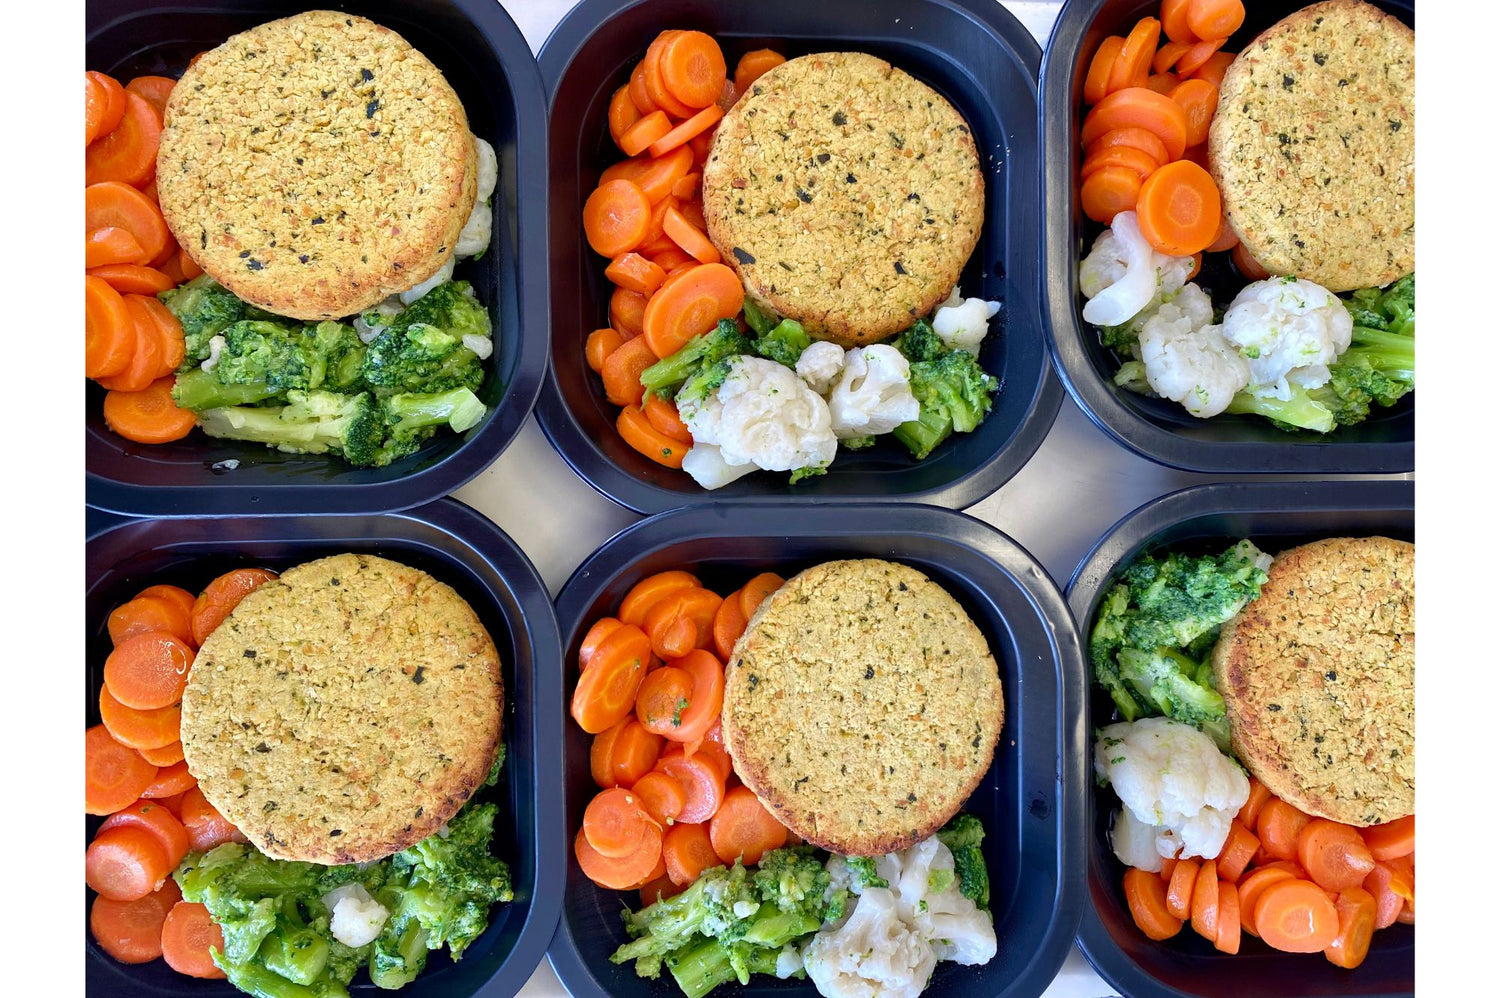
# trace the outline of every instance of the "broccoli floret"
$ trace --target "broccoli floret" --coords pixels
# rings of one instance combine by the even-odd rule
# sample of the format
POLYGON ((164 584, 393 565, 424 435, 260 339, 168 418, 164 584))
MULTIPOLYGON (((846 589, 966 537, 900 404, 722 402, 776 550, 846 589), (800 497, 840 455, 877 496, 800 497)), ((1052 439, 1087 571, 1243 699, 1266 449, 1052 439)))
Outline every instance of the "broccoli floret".
POLYGON ((462 343, 465 335, 489 337, 491 328, 488 311, 471 295, 469 283, 450 281, 432 289, 396 316, 367 347, 362 362, 362 377, 379 395, 406 392, 441 392, 459 388, 477 390, 483 381, 484 369, 476 354, 462 343))
POLYGON ((910 385, 920 407, 918 419, 898 426, 894 432, 919 460, 924 458, 952 432, 969 432, 976 428, 988 413, 999 385, 996 379, 983 370, 974 355, 965 350, 953 350, 934 360, 913 362, 910 367, 910 385))
POLYGON ((680 387, 694 374, 730 357, 751 352, 751 341, 743 336, 733 320, 721 320, 714 330, 694 338, 678 351, 650 366, 641 375, 640 382, 649 394, 668 399, 674 397, 680 387))
POLYGON ((809 847, 788 847, 767 852, 762 857, 752 879, 754 887, 761 901, 773 903, 780 911, 787 913, 812 913, 821 920, 826 903, 824 896, 831 880, 824 864, 817 859, 813 849, 809 847))
POLYGON ((1112 379, 1117 386, 1141 395, 1154 394, 1147 378, 1145 365, 1142 361, 1133 360, 1123 363, 1112 379))
POLYGON ((1118 653, 1120 674, 1153 709, 1155 713, 1198 728, 1211 736, 1222 751, 1229 751, 1229 733, 1224 701, 1217 691, 1199 681, 1201 669, 1199 664, 1175 649, 1163 646, 1150 650, 1128 647, 1118 653))
POLYGON ((183 328, 185 352, 183 361, 179 369, 185 371, 198 365, 210 355, 209 340, 240 320, 247 318, 247 304, 206 274, 204 274, 176 288, 162 293, 158 297, 179 321, 183 328))
MULTIPOLYGON (((702 998, 720 985, 737 979, 747 985, 751 974, 776 974, 781 947, 769 948, 738 943, 727 944, 715 939, 707 939, 668 958, 667 963, 675 980, 687 998, 702 998)), ((800 978, 806 975, 799 971, 795 976, 800 978)))
POLYGON ((731 867, 708 868, 684 891, 674 897, 660 900, 636 912, 622 911, 626 929, 632 940, 618 948, 609 959, 617 964, 635 960, 637 976, 652 978, 659 976, 661 964, 668 954, 690 943, 696 936, 729 937, 742 918, 735 909, 753 913, 761 906, 758 894, 743 865, 738 863, 731 867))
POLYGON ((465 432, 479 422, 489 410, 469 388, 458 388, 450 391, 438 393, 405 393, 389 396, 379 401, 388 435, 382 446, 383 452, 377 464, 384 464, 412 453, 440 427, 446 425, 456 433, 465 432))
POLYGON ((468 945, 486 929, 490 905, 513 899, 511 878, 508 866, 489 851, 498 807, 493 802, 467 807, 448 823, 448 835, 431 835, 391 858, 392 875, 381 891, 382 902, 396 900, 393 911, 405 911, 414 917, 425 931, 426 948, 434 950, 448 945, 453 959, 460 959, 468 945))
POLYGON ((222 332, 225 342, 213 374, 224 385, 264 384, 274 392, 311 388, 310 352, 305 346, 303 328, 288 326, 272 320, 242 320, 231 325, 222 332))
POLYGON ((960 893, 974 902, 977 907, 988 911, 990 890, 988 874, 981 847, 985 832, 982 824, 976 816, 961 812, 937 833, 939 840, 948 847, 954 858, 954 872, 958 878, 960 893))
POLYGON ((761 336, 771 331, 780 321, 780 318, 756 305, 753 300, 746 298, 742 307, 745 320, 751 331, 757 336, 761 336))
POLYGON ((1251 543, 1244 540, 1218 556, 1193 557, 1174 552, 1163 558, 1143 557, 1130 564, 1121 578, 1129 588, 1131 608, 1126 624, 1124 645, 1147 650, 1160 646, 1183 647, 1204 635, 1214 633, 1259 593, 1267 577, 1262 564, 1266 557, 1251 543))
POLYGON ((1246 391, 1239 391, 1231 400, 1225 411, 1236 414, 1258 415, 1270 420, 1280 428, 1288 431, 1305 430, 1323 433, 1331 432, 1337 424, 1333 411, 1304 388, 1293 385, 1291 389, 1291 399, 1284 400, 1273 397, 1260 397, 1246 391))
POLYGON ((794 369, 801 354, 812 342, 810 337, 799 322, 791 319, 784 319, 773 328, 759 336, 753 343, 753 350, 760 356, 794 369))
POLYGON ((287 404, 280 406, 229 406, 199 411, 199 420, 203 429, 209 436, 262 443, 290 453, 339 453, 353 464, 378 464, 385 429, 381 411, 369 393, 346 395, 319 391, 309 392, 286 392, 287 404))
POLYGON ((352 325, 331 321, 318 322, 307 331, 304 349, 308 356, 310 387, 344 391, 358 390, 361 381, 365 346, 352 325))
POLYGON ((949 349, 935 332, 928 320, 918 319, 912 327, 904 332, 892 344, 912 363, 934 361, 948 353, 949 349))
POLYGON ((701 367, 685 381, 674 397, 680 403, 688 401, 703 401, 716 392, 732 371, 733 357, 729 357, 701 367))
POLYGON ((173 388, 173 396, 178 406, 198 412, 229 406, 253 405, 271 398, 279 394, 262 382, 232 385, 223 385, 213 373, 194 368, 176 376, 173 388))
POLYGON ((873 857, 863 857, 849 856, 844 859, 845 864, 854 880, 863 888, 876 887, 889 887, 889 882, 878 875, 873 857))

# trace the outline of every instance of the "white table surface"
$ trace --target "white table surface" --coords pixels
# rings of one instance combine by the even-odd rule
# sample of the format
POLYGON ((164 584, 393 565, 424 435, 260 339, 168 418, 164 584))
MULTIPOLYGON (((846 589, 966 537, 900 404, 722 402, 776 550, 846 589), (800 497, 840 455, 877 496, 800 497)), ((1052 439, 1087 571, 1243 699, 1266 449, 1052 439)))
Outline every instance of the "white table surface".
MULTIPOLYGON (((1008 484, 967 512, 1004 531, 1031 552, 1062 587, 1092 543, 1118 519, 1148 500, 1186 486, 1216 479, 1161 467, 1121 447, 1091 423, 1070 398, 1065 398, 1057 421, 1037 453, 1008 484)), ((523 548, 555 595, 574 569, 605 540, 639 518, 599 495, 572 472, 549 444, 533 417, 506 451, 492 466, 455 495, 492 519, 523 548)), ((536 52, 575 0, 500 0, 536 52)), ((1104 998, 1118 993, 1098 977, 1075 946, 1044 998, 1104 998)), ((1062 0, 1000 0, 1044 46, 1062 0)), ((562 998, 567 994, 549 964, 543 961, 519 994, 524 998, 562 998)))

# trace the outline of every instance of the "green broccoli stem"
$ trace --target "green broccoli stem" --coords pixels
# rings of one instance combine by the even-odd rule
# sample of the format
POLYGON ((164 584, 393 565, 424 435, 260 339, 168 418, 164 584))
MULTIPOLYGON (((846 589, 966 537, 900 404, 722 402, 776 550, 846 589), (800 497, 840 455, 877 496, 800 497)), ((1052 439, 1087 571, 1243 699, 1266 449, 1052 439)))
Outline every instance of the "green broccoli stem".
POLYGON ((403 393, 385 397, 383 401, 390 424, 399 431, 446 424, 456 432, 463 432, 480 422, 488 409, 469 388, 458 388, 447 392, 429 393, 403 393))
POLYGON ((738 979, 743 983, 748 983, 749 974, 775 975, 781 946, 770 948, 739 943, 725 944, 717 940, 709 939, 699 944, 679 950, 668 958, 668 965, 677 984, 688 998, 702 998, 720 985, 738 979))
POLYGON ((789 913, 775 910, 773 906, 764 905, 762 911, 770 910, 765 914, 758 914, 752 920, 742 939, 746 943, 761 947, 779 948, 800 937, 816 931, 822 926, 822 920, 807 913, 789 913))
POLYGON ((891 433, 909 449, 915 459, 923 460, 953 432, 953 422, 947 412, 922 406, 916 420, 900 424, 891 433))
POLYGON ((1354 329, 1350 350, 1339 358, 1340 364, 1356 357, 1363 357, 1376 369, 1390 377, 1408 381, 1415 381, 1415 338, 1410 336, 1358 326, 1354 329))
POLYGON ((271 398, 279 394, 262 383, 253 383, 230 385, 221 384, 213 374, 199 369, 194 369, 176 376, 173 390, 173 396, 179 407, 197 412, 229 406, 251 405, 271 398))
POLYGON ((707 351, 709 343, 709 335, 703 334, 694 338, 676 352, 646 368, 640 376, 640 382, 649 394, 670 397, 671 390, 680 385, 698 369, 699 363, 707 351))
POLYGON ((286 927, 269 935, 259 954, 268 969, 297 984, 313 985, 328 964, 329 944, 315 932, 305 926, 300 928, 286 927))
POLYGON ((1336 424, 1334 413, 1321 403, 1311 398, 1304 389, 1293 386, 1291 399, 1261 398, 1243 391, 1236 394, 1225 410, 1230 413, 1257 415, 1294 427, 1324 433, 1332 431, 1336 424))
POLYGON ((348 998, 348 989, 336 982, 324 979, 311 986, 295 983, 275 972, 254 963, 229 963, 218 961, 220 966, 225 972, 230 983, 240 990, 258 998, 348 998))

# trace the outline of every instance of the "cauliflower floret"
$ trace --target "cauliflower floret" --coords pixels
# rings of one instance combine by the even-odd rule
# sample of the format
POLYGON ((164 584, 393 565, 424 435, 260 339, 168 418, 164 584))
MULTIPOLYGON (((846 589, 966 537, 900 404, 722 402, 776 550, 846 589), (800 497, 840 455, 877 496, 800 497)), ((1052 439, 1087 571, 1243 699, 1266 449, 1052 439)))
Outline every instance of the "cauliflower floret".
POLYGON ((778 954, 776 966, 776 976, 780 979, 788 979, 804 969, 801 951, 794 945, 786 944, 778 954))
POLYGON ((394 295, 380 302, 373 308, 355 317, 353 325, 361 341, 367 345, 372 342, 380 333, 405 307, 400 298, 394 295))
POLYGON ((1000 310, 1000 303, 979 298, 962 298, 959 287, 955 286, 947 300, 940 304, 933 316, 931 324, 935 333, 951 349, 965 349, 977 356, 982 342, 989 329, 989 322, 1000 310))
POLYGON ((1125 211, 1116 215, 1110 230, 1101 234, 1080 267, 1079 286, 1087 300, 1082 313, 1085 320, 1097 326, 1114 326, 1124 324, 1155 300, 1171 295, 1184 285, 1193 265, 1192 257, 1173 257, 1155 252, 1140 232, 1135 211, 1125 211))
POLYGON ((1238 391, 1244 388, 1250 379, 1249 365, 1223 336, 1222 327, 1211 324, 1212 308, 1207 296, 1195 284, 1184 287, 1171 301, 1161 305, 1142 327, 1139 342, 1147 382, 1158 395, 1181 403, 1189 413, 1204 419, 1223 412, 1238 391))
POLYGON ((834 343, 826 341, 815 341, 805 348, 798 358, 796 365, 796 374, 805 381, 812 390, 821 395, 825 395, 839 375, 844 366, 845 352, 843 348, 834 343))
POLYGON ((380 933, 389 913, 387 909, 371 896, 360 883, 350 883, 338 887, 324 895, 323 902, 331 911, 330 932, 339 941, 350 947, 359 948, 373 941, 380 933))
POLYGON ((1163 865, 1163 858, 1158 852, 1156 846, 1156 828, 1141 821, 1128 809, 1122 808, 1115 811, 1109 838, 1114 853, 1125 865, 1151 872, 1159 872, 1163 865))
POLYGON ((916 420, 921 408, 909 385, 910 364, 895 347, 878 344, 846 351, 842 370, 828 395, 828 403, 834 435, 839 439, 888 433, 903 423, 916 420))
POLYGON ((443 265, 431 277, 412 288, 399 294, 400 303, 404 305, 411 304, 438 286, 452 279, 456 261, 456 255, 450 255, 443 265))
POLYGON ((1108 725, 1100 730, 1095 745, 1095 772, 1112 784, 1123 804, 1141 823, 1153 827, 1157 852, 1164 857, 1215 857, 1221 851, 1232 820, 1249 797, 1249 781, 1237 765, 1221 753, 1209 736, 1193 727, 1161 716, 1108 725))
POLYGON ((825 466, 833 460, 837 450, 828 404, 790 369, 778 363, 757 357, 739 356, 731 359, 731 372, 714 394, 701 401, 686 401, 679 405, 679 414, 689 428, 695 442, 719 446, 723 463, 730 466, 751 464, 765 470, 782 471, 825 466))
POLYGON ((226 338, 222 335, 213 335, 209 341, 209 356, 199 365, 204 372, 212 372, 217 366, 220 360, 222 352, 227 342, 226 338))
POLYGON ((1238 294, 1223 317, 1223 337, 1248 361, 1251 391, 1262 397, 1291 398, 1290 384, 1312 389, 1326 384, 1330 377, 1329 366, 1351 343, 1353 320, 1341 301, 1328 290, 1310 281, 1287 277, 1251 283, 1238 294))
POLYGON ((476 182, 476 197, 474 206, 458 238, 454 252, 456 257, 472 257, 484 251, 491 239, 493 215, 492 207, 489 203, 498 179, 498 161, 493 145, 476 137, 478 167, 476 182))
POLYGON ((868 888, 860 896, 849 919, 837 931, 820 931, 803 947, 802 956, 807 974, 825 998, 918 998, 938 961, 931 945, 901 920, 895 895, 887 888, 868 888))
POLYGON ((720 447, 696 439, 684 456, 681 466, 699 486, 707 490, 719 489, 758 469, 754 463, 730 465, 725 462, 720 447))

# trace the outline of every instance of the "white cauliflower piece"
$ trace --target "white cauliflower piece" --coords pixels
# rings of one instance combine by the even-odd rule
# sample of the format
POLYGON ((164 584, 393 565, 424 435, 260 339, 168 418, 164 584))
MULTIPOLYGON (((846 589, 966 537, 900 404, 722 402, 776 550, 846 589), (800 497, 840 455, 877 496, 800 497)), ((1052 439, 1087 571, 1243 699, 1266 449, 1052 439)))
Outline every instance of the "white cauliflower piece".
POLYGON ((392 319, 402 311, 405 306, 398 296, 393 295, 385 299, 369 310, 355 317, 353 325, 361 341, 367 345, 372 342, 386 326, 390 325, 392 319))
POLYGON ((679 403, 679 413, 696 442, 719 446, 721 459, 729 467, 750 464, 765 470, 784 471, 828 465, 838 451, 827 403, 790 369, 778 363, 758 357, 740 356, 731 359, 731 372, 714 394, 703 400, 679 403))
POLYGON ((982 342, 989 329, 989 321, 1000 311, 1000 303, 979 298, 962 298, 959 287, 955 286, 948 299, 943 302, 934 313, 931 324, 935 333, 951 349, 965 349, 977 356, 982 342))
POLYGON ((1111 783, 1123 804, 1140 822, 1154 829, 1157 852, 1164 857, 1215 857, 1221 851, 1232 820, 1249 797, 1249 781, 1237 765, 1221 753, 1209 736, 1193 727, 1161 716, 1108 725, 1100 730, 1095 745, 1095 772, 1111 783))
POLYGON ((1238 294, 1224 315, 1223 335, 1248 362, 1251 391, 1262 397, 1291 398, 1291 383, 1314 389, 1330 380, 1329 365, 1350 346, 1353 322, 1345 306, 1332 292, 1310 281, 1289 277, 1276 277, 1248 285, 1238 294))
POLYGON ((845 353, 843 368, 828 395, 827 403, 834 435, 839 439, 888 433, 903 423, 916 420, 921 408, 909 385, 910 364, 894 346, 878 344, 849 350, 845 353))
POLYGON ((410 289, 399 294, 399 301, 404 305, 411 304, 438 286, 452 279, 456 261, 456 256, 451 254, 438 271, 426 280, 410 289))
POLYGON ((804 969, 801 951, 795 945, 788 943, 778 954, 776 966, 776 976, 780 979, 788 979, 804 969))
POLYGON ((755 464, 728 465, 724 460, 719 446, 705 443, 695 438, 693 446, 686 452, 681 466, 699 486, 707 490, 715 490, 759 469, 755 464))
POLYGON ((223 335, 213 335, 209 341, 209 356, 199 365, 204 372, 212 372, 217 366, 220 360, 223 349, 228 342, 223 335))
POLYGON ((1224 412, 1234 396, 1250 381, 1250 366, 1223 334, 1223 327, 1211 324, 1212 308, 1208 298, 1196 285, 1188 284, 1170 301, 1161 305, 1142 327, 1139 336, 1140 351, 1148 384, 1160 396, 1181 403, 1188 412, 1202 419, 1224 412))
POLYGON ((324 895, 322 900, 332 913, 329 928, 332 935, 341 942, 351 947, 358 948, 366 945, 378 937, 389 915, 389 911, 369 894, 362 884, 350 883, 338 887, 324 895))
POLYGON ((473 352, 481 362, 487 359, 493 354, 493 342, 491 337, 474 334, 465 334, 462 338, 463 346, 473 352))
POLYGON ((844 366, 845 352, 843 348, 834 343, 826 341, 815 341, 803 350, 796 363, 796 374, 805 381, 812 390, 821 395, 825 395, 839 375, 844 366))
POLYGON ((895 895, 887 888, 868 888, 860 896, 849 919, 837 931, 820 930, 804 947, 802 955, 807 974, 825 998, 918 998, 938 961, 931 945, 901 920, 895 895))
POLYGON ((498 180, 498 160, 493 146, 485 140, 476 138, 478 166, 476 182, 476 197, 474 206, 458 238, 454 251, 455 257, 472 257, 482 252, 489 244, 492 232, 493 210, 489 202, 498 180))
POLYGON ((1171 295, 1184 285, 1193 265, 1192 257, 1173 257, 1155 252, 1140 232, 1135 211, 1126 211, 1116 215, 1110 230, 1101 234, 1080 266, 1079 287, 1087 300, 1082 313, 1085 320, 1097 326, 1114 326, 1126 323, 1156 300, 1171 295))
POLYGON ((1115 811, 1109 835, 1110 844, 1117 858, 1126 865, 1150 872, 1160 872, 1163 866, 1163 859, 1156 847, 1156 828, 1141 821, 1128 809, 1122 808, 1115 811))

